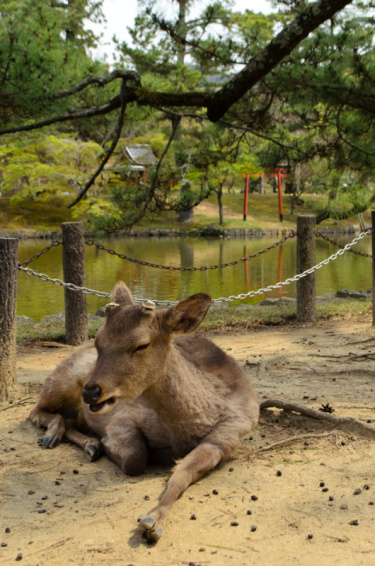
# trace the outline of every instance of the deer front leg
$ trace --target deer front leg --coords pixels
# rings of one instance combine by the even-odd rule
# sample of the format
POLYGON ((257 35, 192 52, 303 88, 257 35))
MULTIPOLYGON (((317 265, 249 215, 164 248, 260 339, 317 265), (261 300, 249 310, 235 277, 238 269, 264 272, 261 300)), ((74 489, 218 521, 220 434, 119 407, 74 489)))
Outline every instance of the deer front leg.
POLYGON ((33 424, 39 427, 43 427, 47 429, 42 443, 44 448, 55 448, 65 434, 65 419, 59 414, 51 413, 43 409, 41 409, 37 406, 30 412, 29 418, 33 424))
POLYGON ((57 413, 51 413, 37 406, 30 413, 29 418, 33 424, 39 427, 43 427, 47 429, 42 442, 43 448, 55 448, 63 438, 79 446, 85 453, 89 461, 95 461, 101 454, 103 450, 99 439, 91 437, 81 433, 76 427, 74 420, 67 420, 61 415, 57 413))
POLYGON ((203 442, 196 447, 184 458, 178 462, 173 471, 173 473, 167 484, 166 489, 158 505, 145 516, 141 518, 139 526, 146 534, 148 538, 158 541, 162 534, 163 527, 173 504, 177 499, 187 488, 191 484, 195 482, 199 479, 207 472, 213 469, 220 461, 224 456, 223 452, 219 446, 207 442, 203 442))

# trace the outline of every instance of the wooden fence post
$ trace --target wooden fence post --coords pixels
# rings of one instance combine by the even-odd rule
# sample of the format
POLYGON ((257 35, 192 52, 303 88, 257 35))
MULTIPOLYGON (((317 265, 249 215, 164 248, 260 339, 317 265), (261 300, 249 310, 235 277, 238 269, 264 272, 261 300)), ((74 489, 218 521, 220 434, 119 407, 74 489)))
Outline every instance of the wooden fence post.
MULTIPOLYGON (((314 266, 316 261, 315 250, 315 231, 316 221, 315 216, 309 215, 302 215, 297 218, 297 274, 301 273, 314 266)), ((315 272, 297 281, 297 322, 303 322, 316 323, 316 299, 315 272)))
MULTIPOLYGON (((85 286, 85 251, 83 223, 68 222, 62 224, 63 250, 63 265, 64 281, 81 287, 85 286)), ((78 345, 87 340, 88 334, 86 297, 84 293, 64 288, 65 306, 65 320, 66 340, 67 344, 74 345, 78 345)))
POLYGON ((16 383, 16 309, 17 287, 18 265, 18 240, 13 238, 0 238, 0 402, 8 399, 12 389, 16 383))
POLYGON ((371 213, 372 225, 372 235, 371 233, 372 239, 372 318, 373 316, 372 322, 372 326, 375 326, 375 213, 374 209, 371 213))

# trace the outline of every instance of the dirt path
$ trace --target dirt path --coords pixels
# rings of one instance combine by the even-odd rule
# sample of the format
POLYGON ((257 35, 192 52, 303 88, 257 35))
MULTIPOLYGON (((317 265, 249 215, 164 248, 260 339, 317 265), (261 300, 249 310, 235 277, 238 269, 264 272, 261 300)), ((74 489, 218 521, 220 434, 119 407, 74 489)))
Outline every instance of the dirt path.
MULTIPOLYGON (((2 476, 0 486, 0 564, 12 564, 20 553, 24 565, 108 564, 168 566, 181 565, 211 566, 274 565, 375 565, 375 442, 336 429, 330 425, 278 411, 263 411, 259 427, 242 444, 232 459, 188 489, 174 506, 161 541, 152 547, 137 532, 137 517, 154 506, 170 471, 155 467, 139 478, 129 478, 105 458, 93 464, 88 463, 79 449, 64 443, 53 450, 42 450, 36 441, 43 436, 26 419, 36 396, 35 386, 31 393, 23 392, 21 404, 4 404, 0 413, 0 472, 2 476), (262 451, 267 445, 294 437, 301 437, 271 451, 262 451)), ((317 407, 330 402, 337 414, 375 422, 375 376, 373 359, 375 335, 368 317, 326 323, 313 327, 285 327, 212 336, 213 340, 235 357, 246 370, 261 400, 265 398, 277 398, 317 407)), ((20 348, 18 368, 20 381, 40 380, 70 351, 70 347, 50 348, 20 348)))

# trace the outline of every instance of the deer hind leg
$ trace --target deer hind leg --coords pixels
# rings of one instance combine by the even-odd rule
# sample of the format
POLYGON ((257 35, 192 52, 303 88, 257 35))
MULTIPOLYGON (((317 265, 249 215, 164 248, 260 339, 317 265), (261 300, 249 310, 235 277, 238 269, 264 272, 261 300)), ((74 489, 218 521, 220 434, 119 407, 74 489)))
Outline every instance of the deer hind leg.
POLYGON ((184 458, 177 463, 169 480, 165 491, 161 498, 159 504, 140 520, 139 527, 146 533, 147 537, 156 541, 160 539, 165 521, 173 504, 177 499, 187 488, 191 484, 197 481, 207 472, 211 470, 219 463, 221 459, 227 455, 227 451, 223 452, 222 447, 204 440, 184 458))
POLYGON ((94 462, 102 455, 103 451, 103 446, 101 442, 98 438, 89 436, 79 431, 74 424, 68 422, 66 424, 66 429, 65 433, 64 438, 70 442, 75 444, 81 448, 84 452, 86 457, 90 462, 94 462))
POLYGON ((102 440, 106 456, 119 466, 125 474, 132 476, 139 475, 145 471, 148 459, 148 450, 145 438, 141 431, 131 422, 127 423, 122 422, 120 426, 109 426, 107 429, 107 435, 102 440))

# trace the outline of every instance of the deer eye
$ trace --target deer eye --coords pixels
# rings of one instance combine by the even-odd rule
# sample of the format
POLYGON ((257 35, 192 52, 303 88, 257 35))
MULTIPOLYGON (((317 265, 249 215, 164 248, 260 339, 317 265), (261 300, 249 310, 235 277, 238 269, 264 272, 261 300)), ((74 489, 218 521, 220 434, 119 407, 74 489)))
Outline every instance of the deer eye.
POLYGON ((139 351, 147 349, 150 344, 149 343, 147 344, 141 345, 134 349, 133 354, 139 351))

